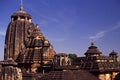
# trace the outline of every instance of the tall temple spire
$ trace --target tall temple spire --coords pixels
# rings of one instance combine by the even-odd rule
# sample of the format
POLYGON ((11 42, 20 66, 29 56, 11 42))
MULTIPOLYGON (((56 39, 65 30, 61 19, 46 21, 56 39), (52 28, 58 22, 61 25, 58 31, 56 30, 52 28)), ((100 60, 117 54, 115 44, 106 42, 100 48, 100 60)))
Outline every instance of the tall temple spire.
POLYGON ((10 58, 11 58, 19 64, 17 65, 22 67, 21 68, 25 67, 24 68, 23 70, 27 70, 29 72, 35 72, 35 69, 36 71, 38 67, 44 64, 52 63, 51 62, 54 57, 55 53, 55 52, 52 46, 49 42, 42 34, 40 30, 38 25, 33 25, 35 24, 31 22, 32 16, 28 13, 23 10, 23 4, 22 0, 20 0, 20 10, 16 12, 11 15, 11 21, 8 26, 6 33, 5 41, 5 45, 6 45, 4 49, 4 59, 6 60, 10 58), (23 65, 26 64, 28 65, 23 65), (31 66, 28 66, 29 65, 31 66))
POLYGON ((23 0, 20 0, 20 11, 23 11, 24 9, 23 4, 23 0))
POLYGON ((22 49, 25 48, 25 40, 26 42, 29 36, 30 36, 34 29, 35 25, 33 24, 31 24, 31 20, 32 18, 30 14, 24 11, 23 10, 23 5, 22 0, 18 0, 20 1, 20 10, 16 12, 11 15, 11 22, 9 24, 6 32, 5 43, 6 46, 4 52, 4 58, 5 60, 9 58, 13 58, 11 59, 16 60, 22 49))

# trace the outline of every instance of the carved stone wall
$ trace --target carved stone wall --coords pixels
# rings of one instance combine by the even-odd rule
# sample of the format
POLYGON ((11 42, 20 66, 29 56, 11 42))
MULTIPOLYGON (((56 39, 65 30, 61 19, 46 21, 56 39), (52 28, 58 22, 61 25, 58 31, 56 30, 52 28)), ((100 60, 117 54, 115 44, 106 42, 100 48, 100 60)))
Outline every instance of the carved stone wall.
POLYGON ((25 44, 24 44, 26 40, 27 40, 30 35, 30 34, 32 31, 34 27, 34 24, 27 22, 25 22, 17 20, 16 21, 10 22, 10 24, 8 26, 7 32, 6 33, 5 44, 4 59, 7 60, 9 58, 13 58, 15 61, 16 59, 23 48, 25 48, 25 44))
POLYGON ((99 74, 98 78, 101 80, 114 80, 114 79, 117 74, 116 72, 111 72, 113 73, 108 72, 110 73, 99 74))
POLYGON ((10 66, 5 66, 7 67, 3 67, 0 75, 0 80, 22 80, 22 74, 20 69, 16 67, 10 66))

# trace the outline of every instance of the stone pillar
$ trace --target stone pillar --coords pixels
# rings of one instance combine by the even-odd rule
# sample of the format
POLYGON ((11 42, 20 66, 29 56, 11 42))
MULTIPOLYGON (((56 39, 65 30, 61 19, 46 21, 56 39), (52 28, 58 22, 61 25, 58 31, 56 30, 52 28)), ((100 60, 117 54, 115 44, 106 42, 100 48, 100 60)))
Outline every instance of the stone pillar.
POLYGON ((21 69, 20 69, 16 67, 10 66, 5 66, 4 68, 3 66, 0 76, 0 80, 22 80, 22 74, 21 69))

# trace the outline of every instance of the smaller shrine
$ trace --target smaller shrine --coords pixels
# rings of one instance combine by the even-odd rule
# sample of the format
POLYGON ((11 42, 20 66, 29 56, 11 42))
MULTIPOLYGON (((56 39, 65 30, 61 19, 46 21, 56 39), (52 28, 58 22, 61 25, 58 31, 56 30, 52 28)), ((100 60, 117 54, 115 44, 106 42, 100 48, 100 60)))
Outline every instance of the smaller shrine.
POLYGON ((58 53, 60 54, 56 54, 54 58, 55 67, 56 66, 70 66, 71 64, 71 60, 68 55, 69 54, 62 53, 58 53))
POLYGON ((85 52, 85 57, 79 57, 74 61, 74 65, 76 65, 80 66, 80 69, 89 71, 90 72, 96 76, 101 80, 113 80, 117 74, 118 72, 119 74, 120 68, 120 62, 116 59, 118 59, 117 52, 114 51, 114 50, 108 55, 110 56, 106 56, 102 55, 101 51, 99 51, 99 49, 95 46, 93 42, 92 42, 90 47, 88 47, 88 49, 86 53, 85 52))
POLYGON ((23 80, 22 77, 22 73, 20 68, 18 66, 17 68, 17 63, 11 58, 8 59, 3 61, 0 61, 0 65, 2 65, 2 69, 0 75, 0 80, 23 80))

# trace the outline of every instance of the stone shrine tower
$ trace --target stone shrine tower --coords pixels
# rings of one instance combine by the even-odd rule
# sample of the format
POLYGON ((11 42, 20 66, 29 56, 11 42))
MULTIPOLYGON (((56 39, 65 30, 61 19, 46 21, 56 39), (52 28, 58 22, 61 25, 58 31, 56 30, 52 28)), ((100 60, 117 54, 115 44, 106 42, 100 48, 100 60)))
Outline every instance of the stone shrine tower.
POLYGON ((13 60, 16 60, 20 52, 24 47, 25 49, 25 42, 31 34, 33 32, 34 26, 34 25, 31 21, 32 17, 31 19, 31 15, 24 11, 23 6, 21 6, 20 9, 20 11, 16 12, 13 14, 12 13, 11 20, 11 21, 8 26, 5 39, 5 45, 4 58, 5 60, 9 58, 13 58, 13 60))
POLYGON ((40 30, 38 25, 34 25, 31 20, 32 20, 32 18, 30 14, 24 11, 24 10, 23 6, 20 6, 20 10, 16 12, 11 15, 11 21, 8 26, 5 39, 5 44, 4 55, 4 59, 6 60, 10 58, 11 58, 18 63, 18 65, 21 69, 23 68, 30 72, 33 72, 37 70, 36 68, 37 68, 42 65, 51 62, 54 57, 55 53, 51 44, 43 35, 40 30))

